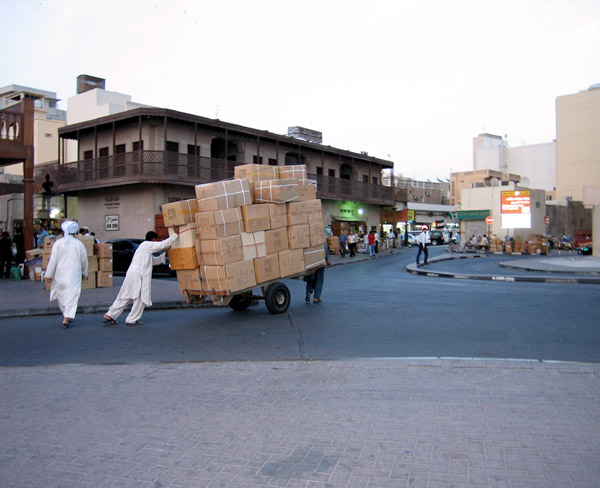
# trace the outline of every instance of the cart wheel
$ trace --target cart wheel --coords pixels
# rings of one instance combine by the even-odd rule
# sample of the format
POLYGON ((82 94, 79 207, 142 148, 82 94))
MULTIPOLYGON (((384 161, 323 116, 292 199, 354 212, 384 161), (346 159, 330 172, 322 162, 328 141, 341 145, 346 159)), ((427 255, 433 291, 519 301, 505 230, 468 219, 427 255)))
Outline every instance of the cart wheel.
POLYGON ((251 294, 239 294, 233 296, 229 304, 232 309, 236 311, 242 311, 247 309, 251 305, 252 299, 251 294))
POLYGON ((287 286, 282 283, 278 282, 270 285, 267 289, 265 295, 265 304, 268 310, 273 314, 277 314, 286 312, 290 304, 290 292, 287 286))

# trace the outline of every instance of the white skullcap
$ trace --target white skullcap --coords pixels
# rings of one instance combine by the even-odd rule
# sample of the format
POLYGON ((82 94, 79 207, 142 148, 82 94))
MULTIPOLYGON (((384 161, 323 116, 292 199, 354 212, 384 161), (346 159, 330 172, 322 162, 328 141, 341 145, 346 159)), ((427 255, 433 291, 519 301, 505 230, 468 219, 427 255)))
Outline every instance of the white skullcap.
POLYGON ((60 226, 63 231, 65 235, 74 234, 76 234, 78 230, 78 226, 79 227, 77 223, 73 221, 66 221, 60 226))

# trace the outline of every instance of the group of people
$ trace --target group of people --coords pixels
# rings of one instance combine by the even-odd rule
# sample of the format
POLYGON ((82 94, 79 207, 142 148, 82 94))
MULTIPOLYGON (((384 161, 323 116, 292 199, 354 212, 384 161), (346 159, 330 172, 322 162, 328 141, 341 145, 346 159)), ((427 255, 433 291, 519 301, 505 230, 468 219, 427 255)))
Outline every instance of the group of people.
POLYGON ((486 251, 489 250, 489 241, 486 235, 476 235, 478 236, 472 235, 467 242, 467 247, 474 249, 486 251))
MULTIPOLYGON (((347 235, 345 230, 342 230, 339 236, 340 248, 340 254, 343 259, 348 251, 350 257, 354 257, 359 239, 362 239, 367 253, 372 257, 378 252, 382 241, 382 239, 377 231, 373 230, 365 234, 362 238, 350 230, 347 235)), ((393 249, 396 243, 397 235, 393 229, 385 235, 390 253, 393 253, 393 249)))
MULTIPOLYGON (((88 277, 88 261, 85 246, 74 236, 78 233, 79 225, 73 221, 65 221, 61 227, 65 238, 57 240, 52 249, 45 275, 45 279, 50 285, 50 300, 56 300, 63 316, 62 326, 66 328, 70 327, 75 317, 82 287, 82 280, 88 277)), ((176 232, 172 236, 162 241, 158 241, 158 236, 153 230, 146 233, 145 240, 136 250, 119 293, 112 305, 103 317, 103 322, 110 325, 114 324, 130 301, 134 301, 131 310, 125 321, 126 325, 142 325, 140 319, 146 306, 151 306, 151 282, 153 265, 165 263, 165 255, 153 256, 165 250, 178 238, 178 228, 176 232)))

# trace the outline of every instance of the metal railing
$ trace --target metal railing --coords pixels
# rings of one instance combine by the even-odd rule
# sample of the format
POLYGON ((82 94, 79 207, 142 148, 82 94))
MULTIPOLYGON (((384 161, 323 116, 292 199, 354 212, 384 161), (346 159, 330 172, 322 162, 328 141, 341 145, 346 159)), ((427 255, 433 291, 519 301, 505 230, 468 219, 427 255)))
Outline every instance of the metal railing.
POLYGON ((21 113, 8 110, 2 110, 0 113, 0 139, 4 142, 11 142, 17 144, 23 144, 23 121, 24 115, 21 113))
MULTIPOLYGON (((58 189, 63 192, 90 189, 102 186, 111 186, 135 183, 168 183, 192 186, 227 179, 234 178, 234 168, 241 163, 225 160, 165 151, 155 151, 143 150, 60 164, 58 168, 58 189)), ((344 200, 353 200, 384 205, 393 205, 394 201, 393 189, 382 185, 311 174, 308 179, 317 180, 317 197, 322 198, 344 200)))

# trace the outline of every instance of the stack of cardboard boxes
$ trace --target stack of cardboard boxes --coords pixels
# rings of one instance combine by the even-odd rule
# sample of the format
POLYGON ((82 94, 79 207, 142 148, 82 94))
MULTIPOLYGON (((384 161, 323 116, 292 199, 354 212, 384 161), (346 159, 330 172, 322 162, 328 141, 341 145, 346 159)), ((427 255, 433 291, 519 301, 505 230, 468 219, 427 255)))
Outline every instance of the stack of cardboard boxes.
MULTIPOLYGON (((82 280, 82 289, 89 289, 99 287, 113 287, 113 257, 111 244, 94 244, 94 236, 74 236, 84 244, 88 260, 88 278, 82 280)), ((53 244, 62 237, 50 236, 44 239, 42 269, 45 273, 51 255, 53 244)), ((45 288, 49 291, 50 285, 46 281, 45 288)))
POLYGON ((325 265, 324 232, 321 201, 316 198, 316 189, 307 179, 305 164, 283 167, 247 164, 235 168, 234 179, 195 186, 196 199, 170 203, 162 206, 164 221, 171 235, 175 231, 174 226, 178 226, 179 237, 168 252, 171 268, 176 270, 180 291, 206 295, 227 295, 273 280, 299 274, 325 265))

